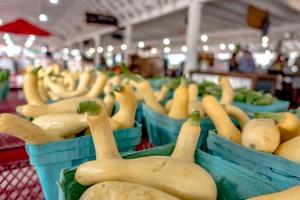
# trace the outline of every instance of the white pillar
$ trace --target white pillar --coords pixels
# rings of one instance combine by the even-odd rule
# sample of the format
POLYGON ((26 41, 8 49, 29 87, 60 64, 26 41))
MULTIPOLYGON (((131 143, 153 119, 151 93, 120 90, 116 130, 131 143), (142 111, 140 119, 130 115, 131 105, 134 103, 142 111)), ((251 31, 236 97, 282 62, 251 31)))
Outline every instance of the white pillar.
POLYGON ((127 65, 131 64, 129 62, 129 53, 131 49, 132 45, 132 25, 130 25, 126 27, 125 32, 125 43, 127 47, 127 48, 125 52, 125 64, 127 65))
POLYGON ((98 35, 97 34, 94 38, 94 46, 95 50, 94 61, 95 67, 97 67, 98 69, 100 62, 100 53, 98 51, 98 47, 99 47, 101 43, 100 40, 100 36, 98 35))
POLYGON ((197 49, 199 34, 199 30, 201 21, 202 9, 202 3, 196 0, 192 0, 192 1, 189 6, 188 11, 188 21, 186 37, 186 44, 188 48, 188 50, 186 55, 186 59, 184 71, 185 76, 189 77, 189 72, 190 70, 194 70, 197 68, 198 62, 197 49))

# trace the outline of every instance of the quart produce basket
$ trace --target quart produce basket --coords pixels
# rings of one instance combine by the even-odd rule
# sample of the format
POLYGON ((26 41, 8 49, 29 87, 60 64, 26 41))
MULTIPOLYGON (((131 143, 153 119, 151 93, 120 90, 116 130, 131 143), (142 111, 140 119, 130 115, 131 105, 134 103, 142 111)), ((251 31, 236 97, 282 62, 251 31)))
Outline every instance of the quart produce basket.
MULTIPOLYGON (((147 106, 148 105, 143 104, 143 111, 144 123, 146 127, 150 143, 154 144, 155 146, 159 146, 171 143, 175 143, 177 139, 180 129, 185 120, 177 120, 169 118, 169 117, 156 112, 147 106)), ((206 118, 202 119, 200 123, 201 129, 201 133, 197 146, 199 148, 205 147, 206 143, 206 140, 208 133, 209 130, 214 129, 214 125, 210 119, 206 118)))
POLYGON ((218 156, 226 160, 237 164, 252 171, 254 171, 264 176, 277 186, 283 189, 296 185, 300 185, 300 164, 293 162, 275 155, 256 151, 251 149, 246 148, 240 145, 234 143, 229 140, 222 137, 216 134, 215 131, 210 131, 207 141, 208 151, 213 155, 218 156))
MULTIPOLYGON (((263 177, 257 174, 233 164, 214 156, 208 154, 200 150, 196 150, 196 154, 195 157, 196 163, 200 165, 204 168, 211 174, 215 181, 217 185, 218 189, 218 200, 243 200, 254 196, 278 191, 278 188, 263 177)), ((83 193, 87 188, 87 187, 80 185, 74 178, 76 168, 62 170, 60 182, 60 200, 78 200, 83 193)), ((173 143, 168 145, 166 145, 143 151, 124 154, 123 153, 123 157, 127 159, 157 155, 170 155, 174 147, 173 143)))
POLYGON ((234 102, 234 105, 242 109, 246 112, 280 112, 287 111, 290 103, 287 101, 280 100, 276 100, 273 104, 260 106, 261 105, 253 105, 245 103, 239 102, 234 102))
MULTIPOLYGON (((35 168, 42 186, 43 191, 46 199, 51 200, 58 199, 58 193, 57 182, 59 181, 60 171, 65 168, 68 168, 76 166, 86 161, 95 159, 95 153, 93 141, 91 136, 84 136, 76 138, 65 140, 60 142, 56 142, 43 145, 26 145, 26 149, 28 154, 30 158, 30 162, 35 168)), ((134 128, 113 132, 120 152, 126 152, 130 150, 135 150, 136 146, 141 142, 141 125, 138 125, 134 128)))

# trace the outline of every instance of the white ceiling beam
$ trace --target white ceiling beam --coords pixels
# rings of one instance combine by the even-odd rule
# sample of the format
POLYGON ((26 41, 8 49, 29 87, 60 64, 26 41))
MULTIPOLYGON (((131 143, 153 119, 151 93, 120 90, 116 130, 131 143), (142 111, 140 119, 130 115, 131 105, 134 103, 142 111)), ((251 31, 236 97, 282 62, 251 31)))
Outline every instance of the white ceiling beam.
POLYGON ((95 0, 91 0, 91 2, 93 5, 97 10, 97 12, 104 13, 105 11, 105 10, 99 1, 95 0))
POLYGON ((105 0, 100 0, 102 1, 98 1, 102 4, 102 6, 106 7, 104 8, 109 12, 105 14, 111 14, 115 12, 113 7, 111 7, 111 5, 105 0))
POLYGON ((247 24, 244 22, 246 21, 245 19, 240 17, 241 16, 237 14, 221 8, 219 7, 211 6, 207 6, 205 9, 204 13, 207 15, 213 16, 220 19, 220 20, 225 21, 231 24, 238 25, 243 25, 247 24))
POLYGON ((127 20, 131 17, 130 16, 128 13, 128 9, 130 9, 131 5, 128 1, 129 0, 120 0, 123 2, 124 6, 121 12, 125 17, 124 21, 125 20, 127 20))
MULTIPOLYGON (((125 22, 121 22, 120 26, 122 27, 123 26, 132 25, 155 19, 162 16, 172 13, 185 8, 189 5, 190 1, 188 0, 179 0, 181 1, 173 2, 169 3, 162 7, 157 9, 154 11, 138 16, 132 19, 125 22)), ((117 30, 117 28, 115 27, 108 27, 105 29, 103 29, 88 33, 82 36, 76 37, 75 37, 67 42, 71 43, 74 42, 78 42, 78 41, 93 37, 96 35, 100 35, 110 33, 117 30)), ((212 0, 197 0, 203 3, 214 1, 212 0)), ((106 2, 107 3, 105 0, 101 0, 102 3, 106 2)))
MULTIPOLYGON (((200 37, 203 33, 207 34, 209 38, 207 44, 211 45, 218 44, 223 43, 221 42, 227 43, 231 42, 236 43, 236 42, 241 43, 246 43, 251 42, 256 43, 260 41, 261 34, 260 30, 251 28, 240 28, 242 29, 231 30, 233 29, 228 30, 207 32, 202 32, 199 36, 199 40, 200 42, 200 37)), ((296 31, 300 30, 300 23, 296 23, 292 24, 289 24, 285 26, 283 26, 271 27, 270 32, 271 43, 273 41, 279 40, 282 38, 284 31, 282 30, 289 31, 296 31)), ((184 36, 169 37, 171 41, 171 44, 176 43, 180 43, 184 44, 185 42, 185 36, 183 35, 184 36)), ((161 45, 161 38, 157 39, 149 40, 145 40, 145 43, 148 44, 157 45, 161 45)))
POLYGON ((185 8, 189 5, 189 1, 187 0, 181 0, 174 5, 170 4, 167 4, 157 9, 156 9, 149 13, 145 13, 139 16, 124 23, 124 26, 131 24, 136 24, 141 23, 145 21, 152 20, 156 18, 160 17, 185 8))

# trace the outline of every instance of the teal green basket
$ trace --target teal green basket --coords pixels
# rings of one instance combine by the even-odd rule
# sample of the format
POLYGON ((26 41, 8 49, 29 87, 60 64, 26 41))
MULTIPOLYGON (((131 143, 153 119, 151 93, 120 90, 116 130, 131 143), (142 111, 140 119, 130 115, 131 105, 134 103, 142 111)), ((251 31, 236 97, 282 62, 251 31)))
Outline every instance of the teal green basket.
MULTIPOLYGON (((51 200, 58 199, 58 194, 57 181, 59 180, 60 172, 62 169, 76 166, 84 162, 95 159, 95 153, 93 141, 91 135, 87 136, 84 136, 72 139, 65 140, 60 142, 56 142, 43 145, 26 145, 26 149, 28 154, 30 158, 30 162, 35 168, 37 172, 43 191, 44 195, 47 200, 51 200)), ((136 146, 141 143, 141 125, 138 125, 134 128, 114 132, 114 134, 118 148, 120 152, 126 152, 131 150, 135 150, 136 146)))
MULTIPOLYGON (((151 143, 156 146, 159 146, 171 143, 175 143, 177 139, 181 127, 185 120, 179 120, 171 119, 170 117, 166 116, 154 111, 150 108, 144 104, 143 105, 143 111, 144 123, 146 127, 150 143, 151 143)), ((206 140, 208 133, 209 130, 214 129, 214 125, 210 119, 206 118, 202 119, 200 123, 201 129, 201 133, 197 146, 197 148, 205 148, 206 144, 206 140)))
POLYGON ((280 100, 276 100, 273 104, 260 106, 258 105, 253 105, 245 103, 239 102, 234 102, 234 105, 240 108, 246 112, 280 112, 287 111, 290 103, 287 101, 280 100))
POLYGON ((229 140, 222 137, 216 134, 215 131, 210 131, 207 141, 208 151, 213 155, 218 156, 224 159, 237 164, 252 171, 254 171, 264 176, 281 189, 285 189, 295 185, 300 185, 300 164, 290 161, 275 155, 256 151, 251 149, 246 148, 234 143, 229 140))
POLYGON ((0 84, 0 99, 1 101, 6 99, 7 96, 9 92, 9 87, 10 89, 9 85, 9 81, 5 81, 1 83, 0 84))
MULTIPOLYGON (((204 168, 211 174, 215 181, 217 185, 218 191, 218 200, 241 200, 249 198, 255 196, 278 191, 280 189, 268 181, 268 180, 261 176, 255 173, 245 169, 214 156, 208 154, 198 149, 195 156, 196 163, 200 165, 204 168)), ((61 171, 60 188, 60 200, 79 200, 80 197, 87 188, 87 187, 80 185, 74 178, 76 168, 72 168, 70 169, 66 169, 61 171)), ((170 155, 173 150, 174 146, 173 144, 167 145, 139 152, 127 153, 122 156, 127 159, 134 158, 157 155, 170 155)))

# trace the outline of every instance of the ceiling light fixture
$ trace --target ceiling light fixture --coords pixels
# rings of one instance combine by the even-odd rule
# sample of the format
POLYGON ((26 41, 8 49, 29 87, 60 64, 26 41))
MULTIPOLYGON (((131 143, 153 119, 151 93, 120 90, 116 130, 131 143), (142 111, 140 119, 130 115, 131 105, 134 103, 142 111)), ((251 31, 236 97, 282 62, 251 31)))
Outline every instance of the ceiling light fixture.
POLYGON ((127 45, 125 44, 123 44, 120 46, 121 50, 125 51, 127 49, 127 45))
POLYGON ((266 42, 262 42, 261 45, 263 48, 267 48, 268 47, 268 43, 266 42))
POLYGON ((47 15, 42 13, 42 14, 39 15, 39 19, 41 22, 45 22, 48 21, 48 16, 47 15))
POLYGON ((171 48, 169 47, 165 47, 163 51, 165 52, 163 53, 167 53, 167 54, 171 52, 171 48))
POLYGON ((48 1, 52 4, 58 4, 59 2, 59 0, 50 0, 48 1))
POLYGON ((226 49, 226 45, 223 43, 222 42, 219 46, 221 50, 225 50, 226 49))
POLYGON ((145 43, 143 41, 139 41, 138 44, 139 49, 140 48, 144 48, 145 47, 145 43))
POLYGON ((94 54, 95 52, 95 48, 91 47, 92 48, 88 48, 90 49, 88 50, 90 54, 94 54))
POLYGON ((107 45, 107 50, 108 52, 112 52, 114 49, 115 48, 111 45, 109 45, 108 47, 107 45))
POLYGON ((68 54, 69 53, 69 49, 68 48, 64 48, 63 50, 63 54, 68 54))
POLYGON ((268 43, 269 41, 269 37, 267 36, 263 36, 262 39, 263 44, 264 43, 268 43))
POLYGON ((202 34, 200 38, 202 42, 207 42, 208 38, 209 37, 205 34, 202 34))
POLYGON ((235 51, 235 45, 232 43, 228 45, 229 50, 233 51, 234 49, 235 51))
POLYGON ((151 48, 150 52, 151 50, 151 54, 157 54, 158 50, 157 52, 157 48, 151 48))
POLYGON ((101 46, 97 48, 97 52, 100 53, 102 53, 104 49, 103 50, 103 46, 102 48, 101 46))
POLYGON ((187 52, 188 48, 186 45, 183 45, 181 48, 182 53, 183 52, 187 52))
POLYGON ((164 38, 163 41, 164 46, 165 45, 169 45, 170 43, 170 39, 168 38, 164 38))

